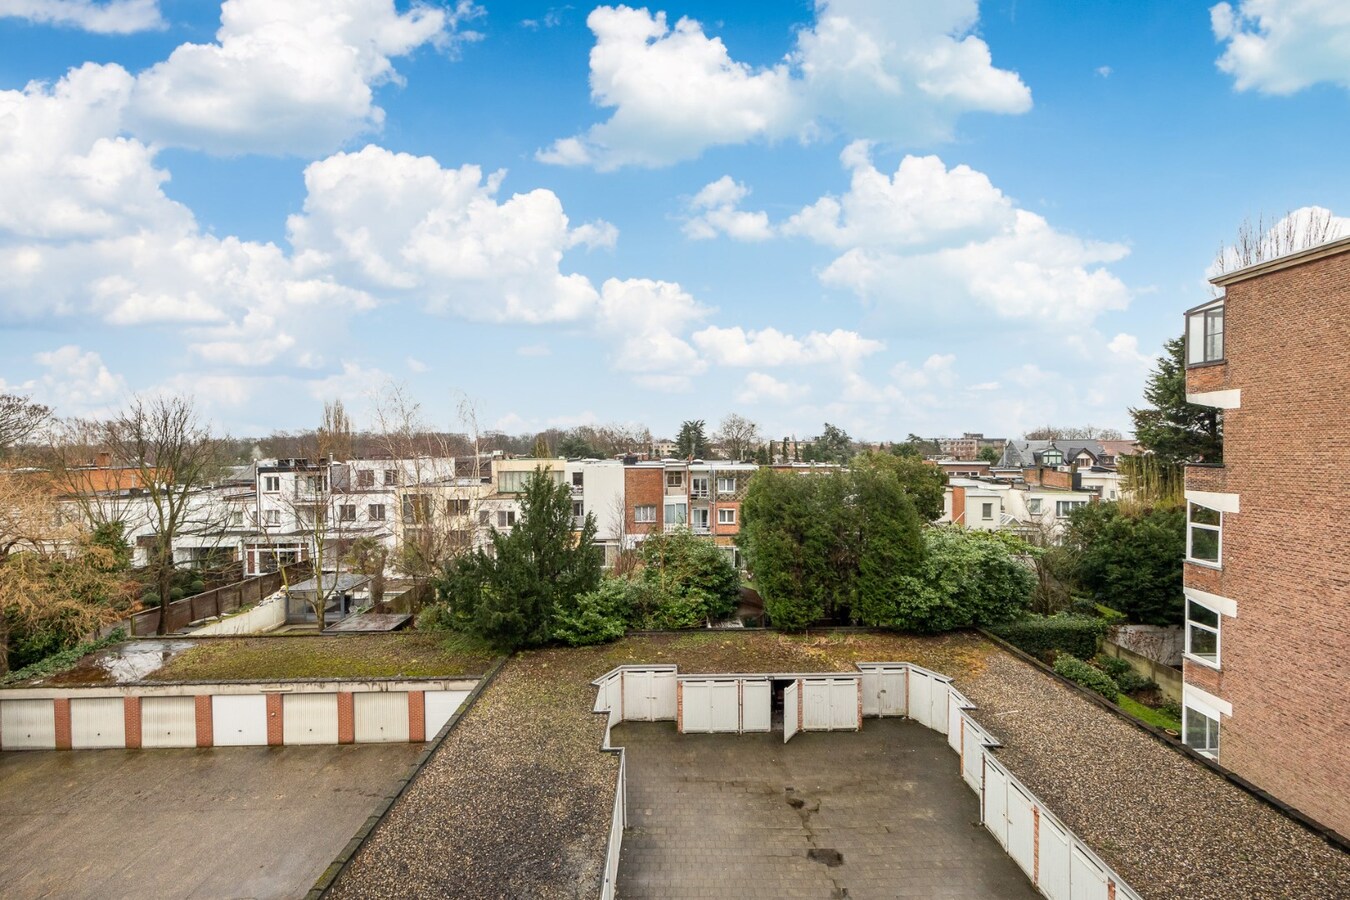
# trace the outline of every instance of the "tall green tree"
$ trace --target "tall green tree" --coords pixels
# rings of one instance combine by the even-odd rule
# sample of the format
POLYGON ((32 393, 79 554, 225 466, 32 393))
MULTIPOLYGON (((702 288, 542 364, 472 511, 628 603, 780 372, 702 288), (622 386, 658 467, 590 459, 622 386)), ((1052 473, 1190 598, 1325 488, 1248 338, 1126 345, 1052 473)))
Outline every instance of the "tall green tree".
POLYGON ((867 452, 855 457, 852 464, 854 468, 876 469, 893 475, 923 521, 931 522, 942 516, 945 488, 948 480, 946 474, 937 466, 926 461, 917 455, 874 452, 867 452))
POLYGON ((829 583, 838 574, 831 572, 829 560, 832 539, 830 525, 823 517, 820 486, 826 477, 801 477, 764 469, 752 478, 741 508, 742 522, 739 541, 765 604, 766 612, 776 627, 788 631, 800 631, 827 617, 827 603, 836 593, 829 583))
POLYGON ((705 432, 705 420, 687 420, 682 423, 676 439, 677 449, 677 455, 682 458, 689 458, 702 459, 708 456, 707 438, 705 432))
POLYGON ((854 455, 853 441, 845 430, 826 422, 820 436, 814 444, 814 457, 817 461, 832 462, 842 464, 847 463, 854 455))
POLYGON ((1148 506, 1115 502, 1083 505, 1072 512, 1064 543, 1072 556, 1072 571, 1080 588, 1089 593, 1093 599, 1126 615, 1131 622, 1163 626, 1181 623, 1183 612, 1182 561, 1185 549, 1185 508, 1176 504, 1148 506))
POLYGON ((641 556, 643 564, 641 579, 648 590, 638 592, 640 609, 636 609, 640 627, 670 628, 695 627, 726 619, 734 612, 739 602, 740 588, 739 574, 725 553, 707 540, 694 536, 687 528, 650 536, 642 543, 641 556))
POLYGON ((1001 455, 995 447, 991 446, 981 447, 977 454, 977 459, 983 461, 989 462, 991 465, 996 464, 1001 460, 1001 455))
POLYGON ((1222 418, 1219 409, 1186 403, 1184 352, 1184 339, 1178 337, 1165 342, 1164 351, 1146 382, 1144 396, 1149 406, 1130 410, 1137 442, 1163 462, 1177 464, 1189 462, 1222 462, 1222 418))
POLYGON ((924 554, 920 517, 901 481, 891 472, 883 468, 864 468, 856 472, 852 479, 857 514, 855 520, 859 525, 856 589, 851 608, 855 616, 864 621, 874 620, 874 611, 887 607, 904 588, 906 576, 918 567, 924 554))
POLYGON ((595 521, 588 513, 580 535, 573 534, 570 487, 556 482, 540 468, 535 470, 521 495, 521 517, 510 533, 495 531, 492 536, 493 553, 489 555, 480 550, 452 561, 436 584, 438 598, 447 604, 452 623, 504 650, 541 645, 551 640, 558 617, 574 611, 580 597, 599 588, 602 565, 595 544, 595 521))

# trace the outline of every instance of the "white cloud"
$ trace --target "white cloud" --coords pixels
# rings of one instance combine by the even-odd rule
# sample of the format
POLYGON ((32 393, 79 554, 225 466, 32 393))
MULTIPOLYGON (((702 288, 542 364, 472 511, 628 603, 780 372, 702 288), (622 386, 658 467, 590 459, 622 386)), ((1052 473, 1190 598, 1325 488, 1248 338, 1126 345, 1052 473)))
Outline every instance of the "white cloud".
POLYGON ((978 310, 1002 318, 1066 325, 1087 323, 1101 312, 1126 308, 1130 291, 1102 265, 1119 260, 1129 252, 1124 245, 1086 240, 1054 229, 1042 216, 1017 207, 980 173, 961 165, 948 170, 937 157, 905 157, 893 177, 882 175, 867 157, 865 145, 853 144, 841 156, 852 172, 851 189, 841 197, 824 197, 789 220, 782 229, 845 251, 820 272, 824 284, 848 289, 862 298, 932 316, 938 309, 949 315, 978 310))
POLYGON ((1096 75, 1102 78, 1109 78, 1113 73, 1113 68, 1108 65, 1098 66, 1094 71, 1096 75))
POLYGON ((1322 81, 1350 90, 1350 8, 1341 0, 1239 0, 1236 6, 1226 2, 1210 7, 1211 25, 1216 40, 1227 45, 1217 64, 1219 69, 1233 76, 1237 90, 1253 89, 1266 94, 1287 95, 1322 81))
POLYGON ((749 405, 764 403, 784 403, 804 400, 811 392, 807 386, 777 379, 770 375, 760 372, 750 372, 746 376, 735 396, 738 403, 749 405))
POLYGON ((537 344, 524 345, 517 348, 516 353, 522 357, 533 358, 546 357, 551 355, 551 348, 545 343, 535 343, 537 344))
POLYGON ((644 374, 643 384, 670 389, 673 384, 685 385, 688 376, 699 374, 707 368, 697 352, 681 335, 689 326, 705 317, 709 312, 677 284, 646 279, 610 279, 603 283, 596 321, 600 331, 617 343, 614 364, 618 370, 644 374))
POLYGON ((765 240, 774 235, 766 213, 741 211, 736 207, 750 192, 743 184, 736 182, 728 175, 705 186, 688 203, 689 216, 683 226, 684 234, 693 239, 711 239, 721 233, 740 240, 754 241, 765 240))
POLYGON ((0 0, 0 18, 11 17, 25 19, 34 23, 76 28, 98 34, 127 34, 164 28, 166 24, 161 16, 158 0, 63 0, 0 0))
POLYGON ((1128 364, 1132 364, 1147 370, 1155 364, 1158 357, 1140 352, 1137 337, 1124 333, 1118 333, 1107 345, 1107 350, 1117 359, 1128 364))
POLYGON ((951 138, 956 119, 968 112, 1024 113, 1031 106, 1030 92, 1015 73, 993 67, 988 45, 973 33, 978 21, 978 0, 900 4, 885 0, 817 0, 815 26, 798 31, 796 47, 779 63, 759 69, 733 59, 720 38, 707 35, 699 22, 683 17, 671 28, 664 13, 625 7, 598 7, 586 20, 596 38, 590 57, 592 99, 598 106, 614 110, 609 119, 576 136, 560 139, 537 155, 542 161, 564 165, 591 165, 604 171, 627 165, 660 166, 695 157, 708 147, 790 137, 808 139, 826 129, 888 142, 929 142, 951 138))
POLYGON ((445 48, 474 35, 456 31, 461 22, 479 12, 470 2, 460 2, 448 10, 419 4, 400 14, 391 0, 225 0, 215 44, 180 44, 168 58, 138 75, 128 114, 134 131, 158 143, 191 147, 219 154, 260 153, 313 155, 333 150, 354 135, 380 129, 385 113, 374 101, 374 88, 400 79, 391 61, 427 44, 445 48))
POLYGON ((844 366, 854 366, 865 357, 884 349, 884 343, 863 337, 856 332, 836 329, 828 333, 812 332, 801 338, 770 328, 746 331, 738 326, 726 328, 711 326, 692 335, 692 340, 711 362, 719 365, 738 367, 766 367, 788 365, 804 365, 834 362, 844 366))
POLYGON ((916 369, 906 362, 899 362, 891 371, 892 378, 901 388, 916 389, 933 387, 946 388, 952 387, 956 380, 953 368, 956 357, 952 354, 933 354, 928 357, 920 367, 916 369))
POLYGON ((414 357, 409 356, 405 358, 405 366, 412 372, 416 374, 421 374, 430 370, 430 366, 426 363, 414 357))
MULTIPOLYGON (((1254 242, 1258 245, 1251 248, 1253 253, 1259 252, 1259 259, 1271 259, 1305 248, 1350 235, 1350 217, 1337 217, 1328 209, 1317 206, 1299 208, 1270 223, 1270 227, 1264 230, 1266 220, 1260 217, 1254 225, 1246 223, 1244 230, 1250 226, 1254 242)), ((1230 272, 1251 264, 1251 260, 1239 256, 1235 246, 1224 245, 1220 254, 1207 268, 1206 277, 1213 277, 1223 272, 1230 272)))
POLYGON ((111 372, 97 352, 87 351, 76 345, 66 345, 53 350, 40 352, 33 355, 34 361, 45 370, 36 380, 31 389, 35 398, 55 408, 64 416, 94 416, 105 415, 120 404, 128 393, 124 378, 111 372))
MULTIPOLYGON (((288 219, 288 231, 301 271, 327 273, 382 293, 408 296, 425 302, 429 308, 480 321, 531 323, 579 320, 590 313, 598 301, 597 291, 585 276, 560 272, 561 255, 578 240, 556 194, 541 188, 498 202, 495 197, 506 174, 500 171, 485 177, 478 166, 443 169, 435 159, 396 153, 371 145, 356 153, 338 153, 305 169, 307 193, 303 212, 288 219)), ((612 241, 612 226, 598 222, 581 234, 586 240, 605 234, 612 241)))

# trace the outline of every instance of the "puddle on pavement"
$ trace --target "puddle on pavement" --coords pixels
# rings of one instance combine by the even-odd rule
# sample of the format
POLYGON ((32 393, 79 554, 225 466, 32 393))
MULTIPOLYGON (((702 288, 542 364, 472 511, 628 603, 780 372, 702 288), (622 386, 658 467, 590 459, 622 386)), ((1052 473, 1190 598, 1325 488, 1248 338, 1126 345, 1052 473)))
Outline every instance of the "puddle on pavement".
POLYGON ((141 640, 119 645, 86 657, 70 669, 43 680, 43 684, 124 684, 138 681, 162 667, 173 656, 193 646, 193 642, 170 640, 141 640))
POLYGON ((831 868, 840 866, 843 862, 843 857, 841 853, 834 849, 811 849, 807 851, 807 857, 816 862, 821 863, 831 868))

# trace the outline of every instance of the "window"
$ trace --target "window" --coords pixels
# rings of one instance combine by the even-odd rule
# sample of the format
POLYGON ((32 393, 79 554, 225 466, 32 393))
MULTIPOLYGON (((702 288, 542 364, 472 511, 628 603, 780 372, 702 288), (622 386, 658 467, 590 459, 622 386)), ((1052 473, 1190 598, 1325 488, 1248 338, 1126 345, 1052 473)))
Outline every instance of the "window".
POLYGON ((452 516, 464 516, 470 514, 470 501, 466 498, 453 498, 446 501, 446 514, 452 516))
POLYGON ((280 476, 270 475, 263 478, 263 490, 267 493, 276 493, 280 491, 280 476))
POLYGON ((1188 313, 1186 331, 1186 365, 1198 365, 1224 360, 1224 304, 1219 303, 1188 313))
POLYGON ((737 521, 737 510, 733 508, 722 508, 718 510, 718 525, 735 525, 737 521))
POLYGON ((357 486, 360 488, 374 488, 374 471, 369 469, 359 469, 357 472, 357 486))
POLYGON ((264 510, 264 524, 268 526, 279 526, 281 523, 281 511, 276 509, 264 510))
POLYGON ((1219 752, 1219 738, 1220 724, 1218 718, 1201 711, 1188 704, 1183 708, 1183 739, 1185 744, 1203 755, 1217 760, 1219 752))
POLYGON ((577 488, 583 487, 584 483, 584 475, 583 471, 576 471, 572 473, 572 485, 577 488))
POLYGON ((480 510, 478 517, 479 525, 485 527, 489 525, 490 521, 490 511, 486 510, 480 510))
POLYGON ((695 498, 707 498, 709 495, 709 478, 706 476, 691 476, 691 495, 695 498))
POLYGON ((665 523, 666 527, 682 526, 687 524, 687 504, 682 503, 669 503, 665 504, 665 523))
POLYGON ((368 518, 372 521, 384 521, 386 517, 386 508, 384 504, 372 504, 368 506, 368 518))
POLYGON ((354 504, 341 504, 339 507, 339 522, 352 522, 356 521, 357 515, 357 506, 354 504))
POLYGON ((1187 609, 1186 622, 1186 653, 1199 661, 1217 668, 1220 664, 1220 614, 1188 598, 1186 602, 1187 609))
POLYGON ((574 519, 579 521, 584 519, 585 514, 583 501, 573 501, 572 506, 572 512, 574 519))
POLYGON ((710 516, 709 510, 706 508, 696 508, 691 511, 692 518, 691 523, 692 529, 697 532, 706 532, 709 530, 710 516))
POLYGON ((656 523, 656 505, 640 505, 634 507, 634 523, 656 523))
POLYGON ((497 513, 497 525, 502 528, 515 526, 516 522, 516 511, 512 510, 499 510, 497 513))
MULTIPOLYGON (((499 474, 498 490, 502 493, 520 493, 524 491, 529 480, 534 474, 534 470, 527 471, 504 471, 499 474)), ((556 484, 563 484, 564 475, 563 471, 546 471, 545 475, 552 478, 556 484)))
POLYGON ((666 486, 669 488, 675 488, 682 487, 684 483, 684 473, 681 471, 667 471, 666 476, 666 486))
POLYGON ((717 479, 717 490, 719 494, 734 494, 736 491, 736 476, 719 476, 717 479))
POLYGON ((1087 500, 1061 500, 1056 502, 1056 516, 1059 518, 1067 518, 1075 507, 1086 505, 1087 500))
POLYGON ((404 525, 422 525, 428 523, 431 518, 431 496, 423 494, 404 494, 402 498, 402 520, 404 525))
POLYGON ((1047 466, 1058 466, 1063 464, 1063 456, 1061 452, 1057 450, 1049 450, 1042 453, 1042 463, 1047 466))
POLYGON ((1189 560, 1219 567, 1221 563, 1222 541, 1221 537, 1222 513, 1194 503, 1188 503, 1188 512, 1187 557, 1189 560))
POLYGON ((991 502, 982 503, 982 519, 988 521, 992 521, 993 517, 993 510, 994 504, 991 502))
POLYGON ((1026 501, 1027 510, 1030 515, 1040 515, 1042 512, 1042 498, 1028 498, 1026 501))
POLYGON ((241 527, 244 522, 244 514, 243 510, 233 510, 230 515, 230 525, 234 527, 241 527))
POLYGON ((398 469, 386 469, 383 474, 384 478, 383 482, 385 486, 397 486, 400 482, 398 469))
POLYGON ((328 490, 328 482, 327 475, 306 475, 304 482, 304 490, 311 494, 321 493, 328 490))

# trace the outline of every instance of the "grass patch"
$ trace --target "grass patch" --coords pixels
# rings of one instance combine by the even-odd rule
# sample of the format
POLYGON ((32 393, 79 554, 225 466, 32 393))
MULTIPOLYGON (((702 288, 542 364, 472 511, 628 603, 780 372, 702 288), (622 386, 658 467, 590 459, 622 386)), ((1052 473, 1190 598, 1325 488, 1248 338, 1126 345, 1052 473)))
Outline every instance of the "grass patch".
POLYGON ((438 634, 396 634, 319 637, 259 637, 206 640, 172 658, 165 666, 146 677, 150 681, 224 681, 245 680, 479 676, 491 665, 494 654, 487 648, 461 637, 438 634))
POLYGON ((1160 728, 1180 732, 1181 728, 1181 722, 1162 712, 1144 705, 1123 694, 1118 697, 1118 704, 1120 708, 1134 717, 1150 725, 1160 728))

